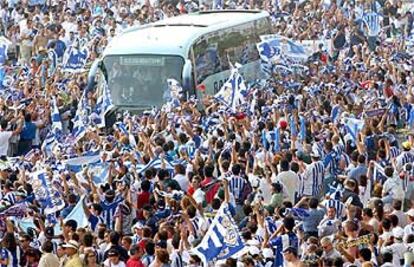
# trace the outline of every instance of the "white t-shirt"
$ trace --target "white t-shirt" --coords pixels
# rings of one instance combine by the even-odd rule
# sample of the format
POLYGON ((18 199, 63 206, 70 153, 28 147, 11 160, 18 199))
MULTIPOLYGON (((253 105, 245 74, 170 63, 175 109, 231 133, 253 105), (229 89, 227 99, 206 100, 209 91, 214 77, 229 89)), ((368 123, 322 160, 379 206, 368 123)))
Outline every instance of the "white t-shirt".
POLYGON ((300 180, 298 175, 294 172, 290 170, 288 171, 280 172, 276 179, 277 180, 284 184, 287 190, 289 200, 293 203, 295 203, 295 193, 299 191, 298 190, 300 186, 300 180))
POLYGON ((187 192, 189 184, 189 180, 188 179, 185 175, 180 174, 176 174, 178 175, 175 175, 173 179, 178 182, 179 186, 180 185, 182 191, 187 192))
POLYGON ((8 149, 9 145, 9 140, 12 135, 13 132, 11 131, 4 131, 0 132, 0 156, 7 156, 8 149))
POLYGON ((205 200, 205 193, 201 190, 203 189, 199 188, 193 193, 193 197, 197 204, 203 204, 203 203, 205 200))

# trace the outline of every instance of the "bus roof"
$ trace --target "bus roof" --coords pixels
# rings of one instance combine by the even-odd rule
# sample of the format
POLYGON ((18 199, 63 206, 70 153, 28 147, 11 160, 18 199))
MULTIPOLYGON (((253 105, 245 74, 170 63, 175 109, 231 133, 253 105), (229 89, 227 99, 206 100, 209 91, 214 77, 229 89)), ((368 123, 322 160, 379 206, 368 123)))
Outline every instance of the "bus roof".
POLYGON ((185 56, 193 40, 199 37, 205 33, 229 27, 260 18, 269 16, 267 12, 263 11, 231 10, 227 11, 211 11, 199 12, 170 18, 143 26, 136 26, 126 30, 124 33, 115 37, 104 51, 104 56, 111 55, 144 54, 156 54, 181 55, 185 56))

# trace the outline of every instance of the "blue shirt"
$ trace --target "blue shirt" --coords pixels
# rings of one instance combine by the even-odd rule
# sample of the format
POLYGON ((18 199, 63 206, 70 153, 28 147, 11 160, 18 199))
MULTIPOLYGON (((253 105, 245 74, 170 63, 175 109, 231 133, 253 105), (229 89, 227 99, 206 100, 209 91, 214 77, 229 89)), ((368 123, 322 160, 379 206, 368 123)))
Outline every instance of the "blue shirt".
POLYGON ((310 215, 303 218, 303 228, 305 233, 308 232, 318 232, 318 226, 320 222, 323 218, 325 214, 325 209, 309 209, 308 212, 309 214, 310 215))
POLYGON ((36 130, 37 127, 36 126, 33 122, 25 122, 24 126, 20 135, 21 139, 24 140, 32 140, 35 138, 36 130))
POLYGON ((275 257, 273 267, 279 267, 284 266, 283 252, 286 248, 291 247, 298 249, 299 247, 298 237, 293 232, 289 232, 289 233, 279 236, 269 241, 269 245, 273 247, 275 252, 275 257))
POLYGON ((367 167, 363 164, 359 164, 356 168, 352 169, 349 174, 349 177, 355 180, 359 183, 360 183, 360 178, 362 175, 366 175, 368 170, 367 167))

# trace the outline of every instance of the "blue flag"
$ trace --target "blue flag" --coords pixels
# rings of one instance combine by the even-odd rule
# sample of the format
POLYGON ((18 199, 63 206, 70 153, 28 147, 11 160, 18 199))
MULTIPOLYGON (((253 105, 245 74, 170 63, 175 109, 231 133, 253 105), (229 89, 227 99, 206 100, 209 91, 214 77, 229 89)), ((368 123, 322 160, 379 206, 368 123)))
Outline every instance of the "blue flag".
POLYGON ((356 141, 358 136, 358 133, 363 129, 364 125, 364 121, 362 120, 357 119, 353 118, 347 118, 346 121, 345 125, 348 132, 353 140, 354 141, 356 141))
POLYGON ((221 88, 215 96, 216 99, 224 104, 233 110, 238 106, 245 103, 245 99, 244 99, 243 95, 247 90, 243 77, 240 75, 237 67, 233 67, 231 71, 231 75, 225 84, 221 88))
POLYGON ((84 70, 88 57, 89 57, 89 51, 87 46, 80 48, 79 49, 78 44, 75 44, 71 46, 65 51, 65 53, 63 61, 63 71, 73 73, 85 71, 84 70))
POLYGON ((226 203, 220 207, 207 232, 204 236, 200 244, 191 251, 200 258, 206 267, 208 262, 227 259, 241 250, 245 247, 245 245, 238 228, 233 219, 228 205, 226 203))
POLYGON ((46 215, 54 213, 64 208, 65 204, 63 197, 58 190, 53 187, 50 180, 47 176, 45 171, 39 171, 32 174, 32 179, 31 181, 34 193, 42 208, 43 208, 46 215))
POLYGON ((98 98, 95 108, 97 113, 99 117, 99 123, 96 125, 100 128, 106 127, 105 126, 105 117, 108 112, 114 107, 112 100, 110 91, 107 83, 104 83, 103 87, 104 86, 102 94, 98 98))
POLYGON ((56 133, 57 132, 62 131, 62 124, 59 111, 57 105, 57 101, 55 97, 53 97, 52 102, 51 113, 52 131, 56 133))

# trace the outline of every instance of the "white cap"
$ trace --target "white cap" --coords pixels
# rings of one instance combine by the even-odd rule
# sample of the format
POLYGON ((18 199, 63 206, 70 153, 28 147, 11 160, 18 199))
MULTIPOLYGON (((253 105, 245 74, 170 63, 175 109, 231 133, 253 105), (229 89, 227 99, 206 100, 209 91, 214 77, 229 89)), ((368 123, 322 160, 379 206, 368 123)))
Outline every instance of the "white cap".
POLYGON ((259 255, 260 253, 260 251, 258 247, 256 246, 250 246, 248 252, 249 254, 253 256, 255 255, 259 255))
POLYGON ((393 236, 396 238, 400 238, 402 239, 404 235, 404 230, 402 228, 398 227, 396 229, 395 227, 392 231, 393 236))
POLYGON ((414 217, 414 209, 413 208, 409 210, 406 212, 406 214, 407 216, 414 217))
POLYGON ((313 149, 310 155, 312 157, 320 157, 320 154, 318 150, 317 149, 313 149))

